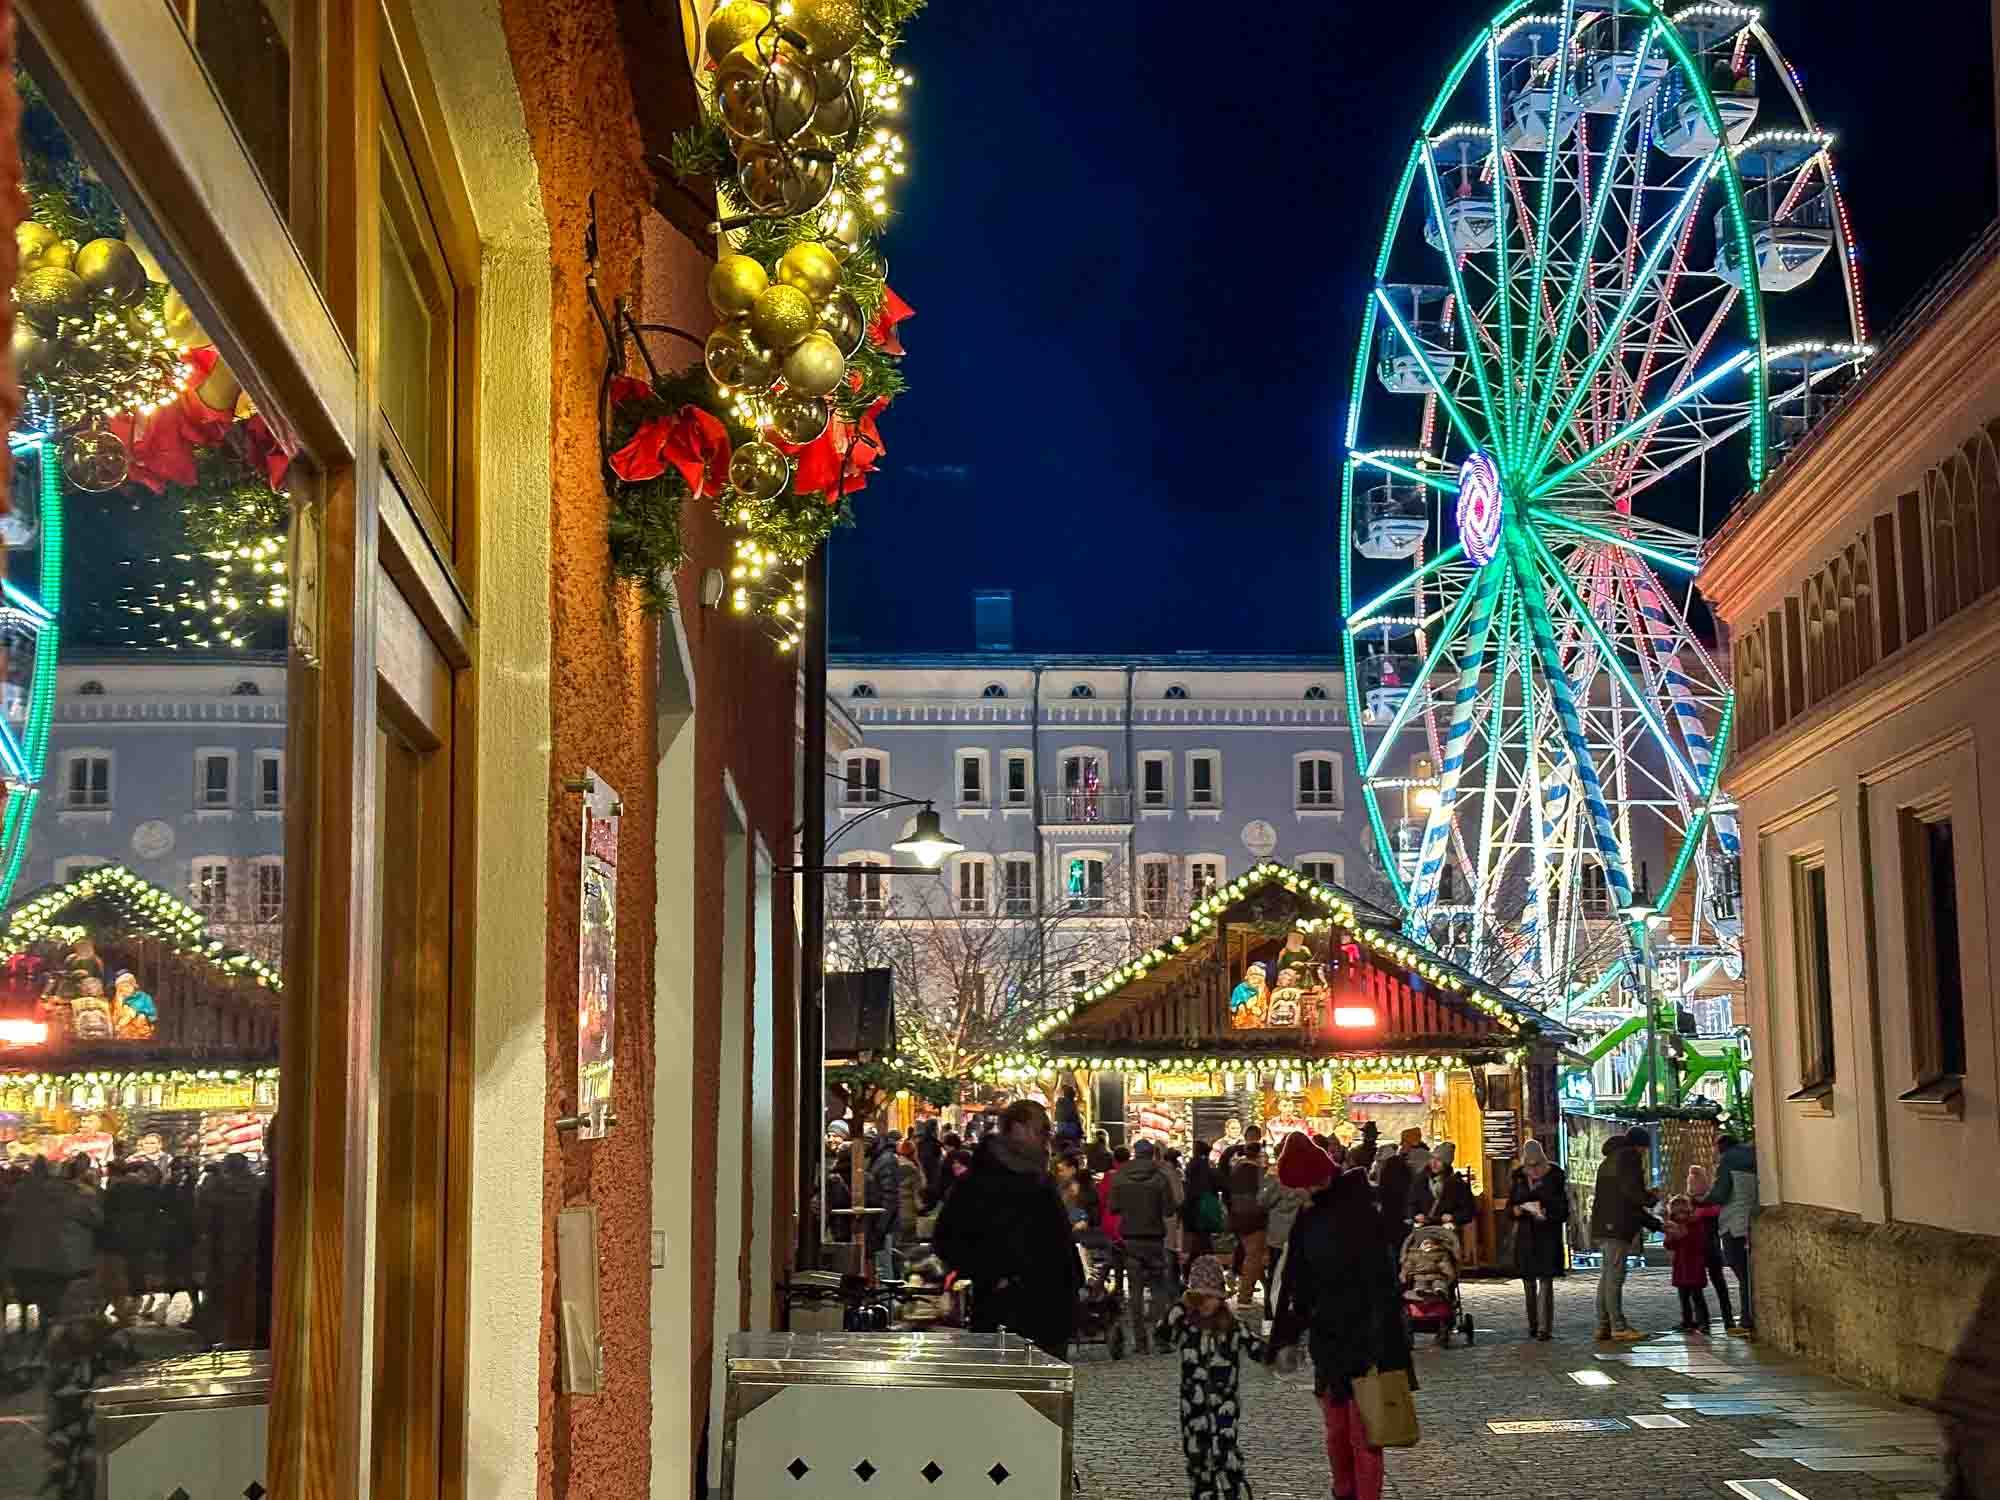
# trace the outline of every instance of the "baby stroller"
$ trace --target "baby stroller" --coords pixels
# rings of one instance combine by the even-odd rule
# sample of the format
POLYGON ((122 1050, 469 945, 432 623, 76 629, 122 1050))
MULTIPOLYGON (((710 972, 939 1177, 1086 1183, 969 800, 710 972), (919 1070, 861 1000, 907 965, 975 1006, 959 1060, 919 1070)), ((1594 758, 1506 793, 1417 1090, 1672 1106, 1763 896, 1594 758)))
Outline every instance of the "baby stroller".
POLYGON ((1083 1267, 1084 1285, 1077 1302, 1072 1339, 1074 1345, 1101 1344, 1112 1360, 1121 1360, 1126 1352, 1126 1331, 1124 1311, 1125 1268, 1122 1250, 1106 1237, 1092 1236, 1088 1242, 1080 1242, 1076 1250, 1083 1267))
POLYGON ((1473 1318, 1464 1310, 1459 1287, 1459 1253, 1456 1231, 1448 1225, 1423 1225, 1414 1230, 1401 1249, 1400 1265, 1404 1311, 1411 1332, 1436 1332, 1439 1346, 1449 1348, 1454 1332, 1462 1333, 1468 1346, 1475 1342, 1473 1318))

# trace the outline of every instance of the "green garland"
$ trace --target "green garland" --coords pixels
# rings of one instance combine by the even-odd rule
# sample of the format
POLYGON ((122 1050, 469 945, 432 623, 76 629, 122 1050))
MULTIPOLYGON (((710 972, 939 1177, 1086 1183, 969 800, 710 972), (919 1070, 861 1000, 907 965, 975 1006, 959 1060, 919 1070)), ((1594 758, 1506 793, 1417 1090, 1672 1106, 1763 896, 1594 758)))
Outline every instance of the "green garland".
MULTIPOLYGON (((639 586, 645 610, 658 614, 671 607, 672 595, 666 581, 685 563, 687 555, 682 526, 682 509, 691 492, 680 472, 670 464, 656 478, 635 482, 610 479, 609 547, 613 573, 639 586)), ((721 420, 733 448, 753 436, 726 402, 719 398, 700 363, 659 377, 649 397, 614 402, 610 417, 610 452, 623 448, 645 423, 664 416, 669 418, 691 404, 721 420)))
POLYGON ((827 1084, 840 1086, 855 1100, 872 1091, 880 1097, 893 1097, 898 1091, 906 1091, 936 1107, 942 1108, 954 1103, 958 1095, 958 1084, 896 1063, 878 1062, 863 1064, 849 1064, 828 1070, 825 1076, 827 1084))

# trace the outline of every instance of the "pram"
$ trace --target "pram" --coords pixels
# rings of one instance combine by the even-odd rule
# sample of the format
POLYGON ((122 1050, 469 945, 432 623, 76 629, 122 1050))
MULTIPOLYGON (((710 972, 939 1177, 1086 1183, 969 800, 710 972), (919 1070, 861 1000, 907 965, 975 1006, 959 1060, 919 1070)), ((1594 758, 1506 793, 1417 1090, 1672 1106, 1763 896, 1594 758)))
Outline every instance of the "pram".
POLYGON ((1121 1360, 1126 1352, 1125 1297, 1126 1268, 1122 1248, 1105 1236, 1094 1234, 1077 1244, 1077 1253, 1083 1268, 1084 1284, 1077 1301, 1072 1338, 1073 1345, 1102 1344, 1112 1360, 1121 1360))
POLYGON ((1459 1254, 1456 1230, 1446 1225, 1423 1225, 1414 1230, 1401 1249, 1400 1266, 1406 1321, 1412 1332, 1436 1332, 1440 1347, 1449 1347, 1454 1332, 1462 1333, 1468 1346, 1476 1341, 1473 1319, 1463 1306, 1459 1286, 1459 1254))

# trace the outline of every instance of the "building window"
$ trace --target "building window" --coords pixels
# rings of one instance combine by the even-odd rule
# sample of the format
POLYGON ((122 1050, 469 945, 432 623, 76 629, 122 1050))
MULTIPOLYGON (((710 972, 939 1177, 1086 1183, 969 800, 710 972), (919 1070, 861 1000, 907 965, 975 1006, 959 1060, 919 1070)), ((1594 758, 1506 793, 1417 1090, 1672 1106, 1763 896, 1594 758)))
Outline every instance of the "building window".
POLYGON ((1088 683, 1076 683, 1071 687, 1069 696, 1073 699, 1094 699, 1094 691, 1088 683))
POLYGON ((1067 905, 1089 911, 1102 911, 1106 904, 1105 861, 1102 856, 1087 854, 1071 854, 1064 860, 1064 894, 1067 905))
POLYGON ((1336 853, 1306 855, 1297 861, 1296 868, 1307 877, 1323 884, 1340 885, 1344 883, 1344 858, 1336 853))
POLYGON ((1319 684, 1313 684, 1306 688, 1303 695, 1304 701, 1326 701, 1329 696, 1326 688, 1319 684))
POLYGON ((77 685, 76 696, 101 696, 105 694, 106 690, 102 681, 95 679, 87 679, 77 685))
POLYGON ((985 685, 982 691, 982 699, 1004 699, 1008 696, 1005 686, 998 682, 992 682, 985 685))
POLYGON ((962 915, 985 915, 987 911, 987 861, 977 858, 966 858, 959 861, 957 866, 958 882, 958 910, 962 915))
POLYGON ((266 859, 254 863, 252 896, 256 921, 262 924, 273 924, 281 919, 284 906, 284 869, 281 861, 266 859))
POLYGON ((1189 755, 1188 803, 1190 807, 1211 808, 1220 806, 1219 783, 1219 752, 1196 752, 1189 755))
POLYGON ((105 859, 95 856, 73 856, 56 860, 55 868, 55 879, 58 884, 66 884, 83 874, 90 869, 102 867, 108 863, 105 859))
POLYGON ((886 756, 870 752, 848 754, 844 763, 845 783, 844 802, 849 805, 877 804, 883 801, 886 778, 886 756))
POLYGON ((1143 913, 1149 917, 1162 918, 1169 914, 1171 895, 1171 864, 1166 858, 1147 858, 1141 865, 1142 886, 1141 893, 1143 913))
POLYGON ((1028 858, 1009 858, 1002 863, 1002 896, 1003 914, 1010 916, 1031 916, 1033 909, 1033 861, 1028 858))
POLYGON ((230 808, 234 803, 233 772, 234 754, 224 751, 199 751, 195 758, 197 807, 204 809, 230 808))
POLYGON ((1187 688, 1180 684, 1172 684, 1167 687, 1163 695, 1166 700, 1179 701, 1188 699, 1189 695, 1187 688))
POLYGON ((877 696, 874 685, 864 682, 857 682, 850 688, 850 697, 854 699, 873 699, 877 696))
POLYGON ((881 917, 886 909, 886 880, 880 869, 887 862, 878 854, 856 854, 844 858, 845 876, 844 888, 846 915, 858 917, 881 917))
POLYGON ((1005 760, 1006 778, 1005 798, 1008 806, 1027 806, 1029 799, 1029 760, 1026 754, 1009 754, 1005 760))
POLYGON ((1800 1032, 1801 1084, 1805 1090, 1831 1084, 1836 1076, 1835 1020, 1831 984, 1830 939, 1826 867, 1822 858, 1812 863, 1795 862, 1793 867, 1794 917, 1794 962, 1800 1032))
POLYGON ((283 805, 283 770, 282 753, 274 750, 261 750, 256 753, 256 805, 259 810, 270 811, 280 810, 283 805))
POLYGON ((1923 817, 1909 811, 1903 814, 1904 888, 1908 911, 1914 1066, 1919 1085, 1950 1077, 1963 1077, 1966 1070, 1966 1035, 1953 829, 1950 817, 1923 817))
POLYGON ((196 859, 192 864, 191 905, 210 922, 228 921, 231 914, 231 887, 229 862, 225 858, 196 859))
POLYGON ((1190 858, 1188 864, 1188 887, 1191 904, 1202 901, 1220 886, 1224 877, 1225 862, 1220 856, 1198 855, 1190 858))
MULTIPOLYGON (((1061 797, 1052 796, 1045 802, 1045 815, 1054 822, 1093 823, 1107 819, 1104 797, 1109 789, 1105 772, 1108 758, 1103 751, 1092 748, 1065 750, 1061 757, 1061 797)), ((1109 814, 1111 821, 1129 821, 1129 811, 1109 814)))
POLYGON ((1141 756, 1140 761, 1142 807, 1153 809, 1164 809, 1170 806, 1169 764, 1170 754, 1151 751, 1141 756))
POLYGON ((261 687, 253 680, 245 679, 237 682, 231 690, 231 697, 254 697, 261 696, 261 687))
POLYGON ((986 751, 960 751, 957 758, 958 765, 957 788, 959 807, 984 808, 987 804, 987 781, 986 770, 988 759, 986 751))
POLYGON ((1073 998, 1081 996, 1089 987, 1089 971, 1081 968, 1074 968, 1069 971, 1068 978, 1069 993, 1073 998))
POLYGON ((69 755, 65 800, 65 806, 74 809, 101 809, 109 807, 111 802, 111 756, 109 752, 79 751, 69 755))
POLYGON ((1602 866, 1594 863, 1585 863, 1581 871, 1580 899, 1582 915, 1592 918, 1608 918, 1612 913, 1612 902, 1606 874, 1602 866))
POLYGON ((1297 808, 1301 810, 1337 809, 1339 805, 1339 757, 1332 753, 1311 753, 1298 756, 1296 762, 1297 808))

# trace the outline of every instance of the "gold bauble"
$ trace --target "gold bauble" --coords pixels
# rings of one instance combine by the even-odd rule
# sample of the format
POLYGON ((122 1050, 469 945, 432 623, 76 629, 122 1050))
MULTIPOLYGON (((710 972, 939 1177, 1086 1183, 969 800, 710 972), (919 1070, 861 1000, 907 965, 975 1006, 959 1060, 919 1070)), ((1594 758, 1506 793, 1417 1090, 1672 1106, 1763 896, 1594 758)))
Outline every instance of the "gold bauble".
POLYGON ((757 343, 746 328, 733 324, 720 326, 710 334, 704 349, 704 365, 719 386, 757 391, 767 390, 776 378, 777 366, 776 359, 767 348, 757 343))
POLYGON ((814 133, 832 142, 846 145, 859 120, 859 108, 852 90, 843 89, 835 92, 822 92, 812 122, 814 133))
POLYGON ((187 303, 177 290, 169 289, 165 297, 162 311, 163 327, 169 338, 187 349, 206 347, 213 342, 195 318, 187 303))
POLYGON ((18 379, 27 380, 53 373, 58 363, 58 345, 23 318, 16 318, 11 337, 11 358, 14 371, 18 379))
POLYGON ((846 362, 839 349, 826 333, 815 331, 802 340, 784 359, 783 372, 788 389, 797 394, 812 397, 825 396, 837 387, 846 374, 846 362))
POLYGON ((56 269, 73 270, 78 247, 77 242, 70 240, 57 240, 42 248, 35 257, 32 269, 56 269))
POLYGON ((750 316, 752 328, 758 340, 771 349, 782 352, 790 349, 814 329, 815 309, 809 296, 795 286, 780 283, 769 286, 756 300, 750 316))
POLYGON ((763 266, 754 258, 738 254, 726 254, 718 260, 708 276, 708 295, 714 309, 721 317, 730 318, 748 313, 770 282, 763 266))
POLYGON ((814 70, 817 93, 822 102, 845 90, 851 81, 853 74, 853 65, 851 57, 814 59, 814 70))
POLYGON ((729 481, 742 496, 758 500, 769 500, 781 492, 790 477, 790 466, 784 455, 772 445, 757 440, 739 445, 732 455, 729 467, 729 481))
POLYGON ((859 0, 795 0, 790 22, 791 28, 806 41, 810 53, 815 59, 841 57, 851 51, 865 36, 863 12, 859 0))
POLYGON ((818 99, 811 64, 789 44, 750 41, 728 54, 718 68, 716 79, 717 102, 725 127, 742 141, 781 146, 804 131, 813 118, 818 99))
POLYGON ((18 256, 24 269, 50 245, 61 239, 55 230, 35 220, 22 220, 15 229, 18 256))
POLYGON ((768 7, 756 0, 731 0, 716 10, 708 23, 705 33, 705 42, 709 59, 719 62, 745 43, 751 41, 771 25, 772 15, 768 7))
POLYGON ((851 294, 841 289, 820 308, 818 327, 829 336, 844 357, 850 359, 857 353, 866 336, 867 321, 860 307, 851 294))
POLYGON ((107 491, 124 482, 130 471, 130 452, 120 437, 101 427, 93 426, 74 433, 62 445, 61 464, 64 477, 78 489, 93 493, 107 491))
POLYGON ((80 318, 87 312, 88 295, 81 280, 71 270, 55 267, 42 267, 30 272, 18 282, 17 291, 20 314, 44 334, 52 335, 56 333, 62 320, 80 318))
POLYGON ((794 216, 810 212, 823 202, 833 186, 834 162, 829 154, 808 156, 783 153, 772 149, 751 147, 739 152, 739 179, 744 199, 760 214, 794 216))
POLYGON ((778 261, 777 276, 779 281, 802 292, 817 306, 839 289, 840 262, 828 249, 816 243, 802 242, 788 248, 778 261))
POLYGON ((149 285, 145 268, 129 246, 119 239, 101 238, 85 244, 77 253, 72 267, 90 294, 115 306, 129 305, 143 295, 149 285))
POLYGON ((770 399, 768 409, 771 428, 786 441, 798 445, 810 444, 824 434, 829 422, 829 408, 824 400, 788 390, 770 399))

